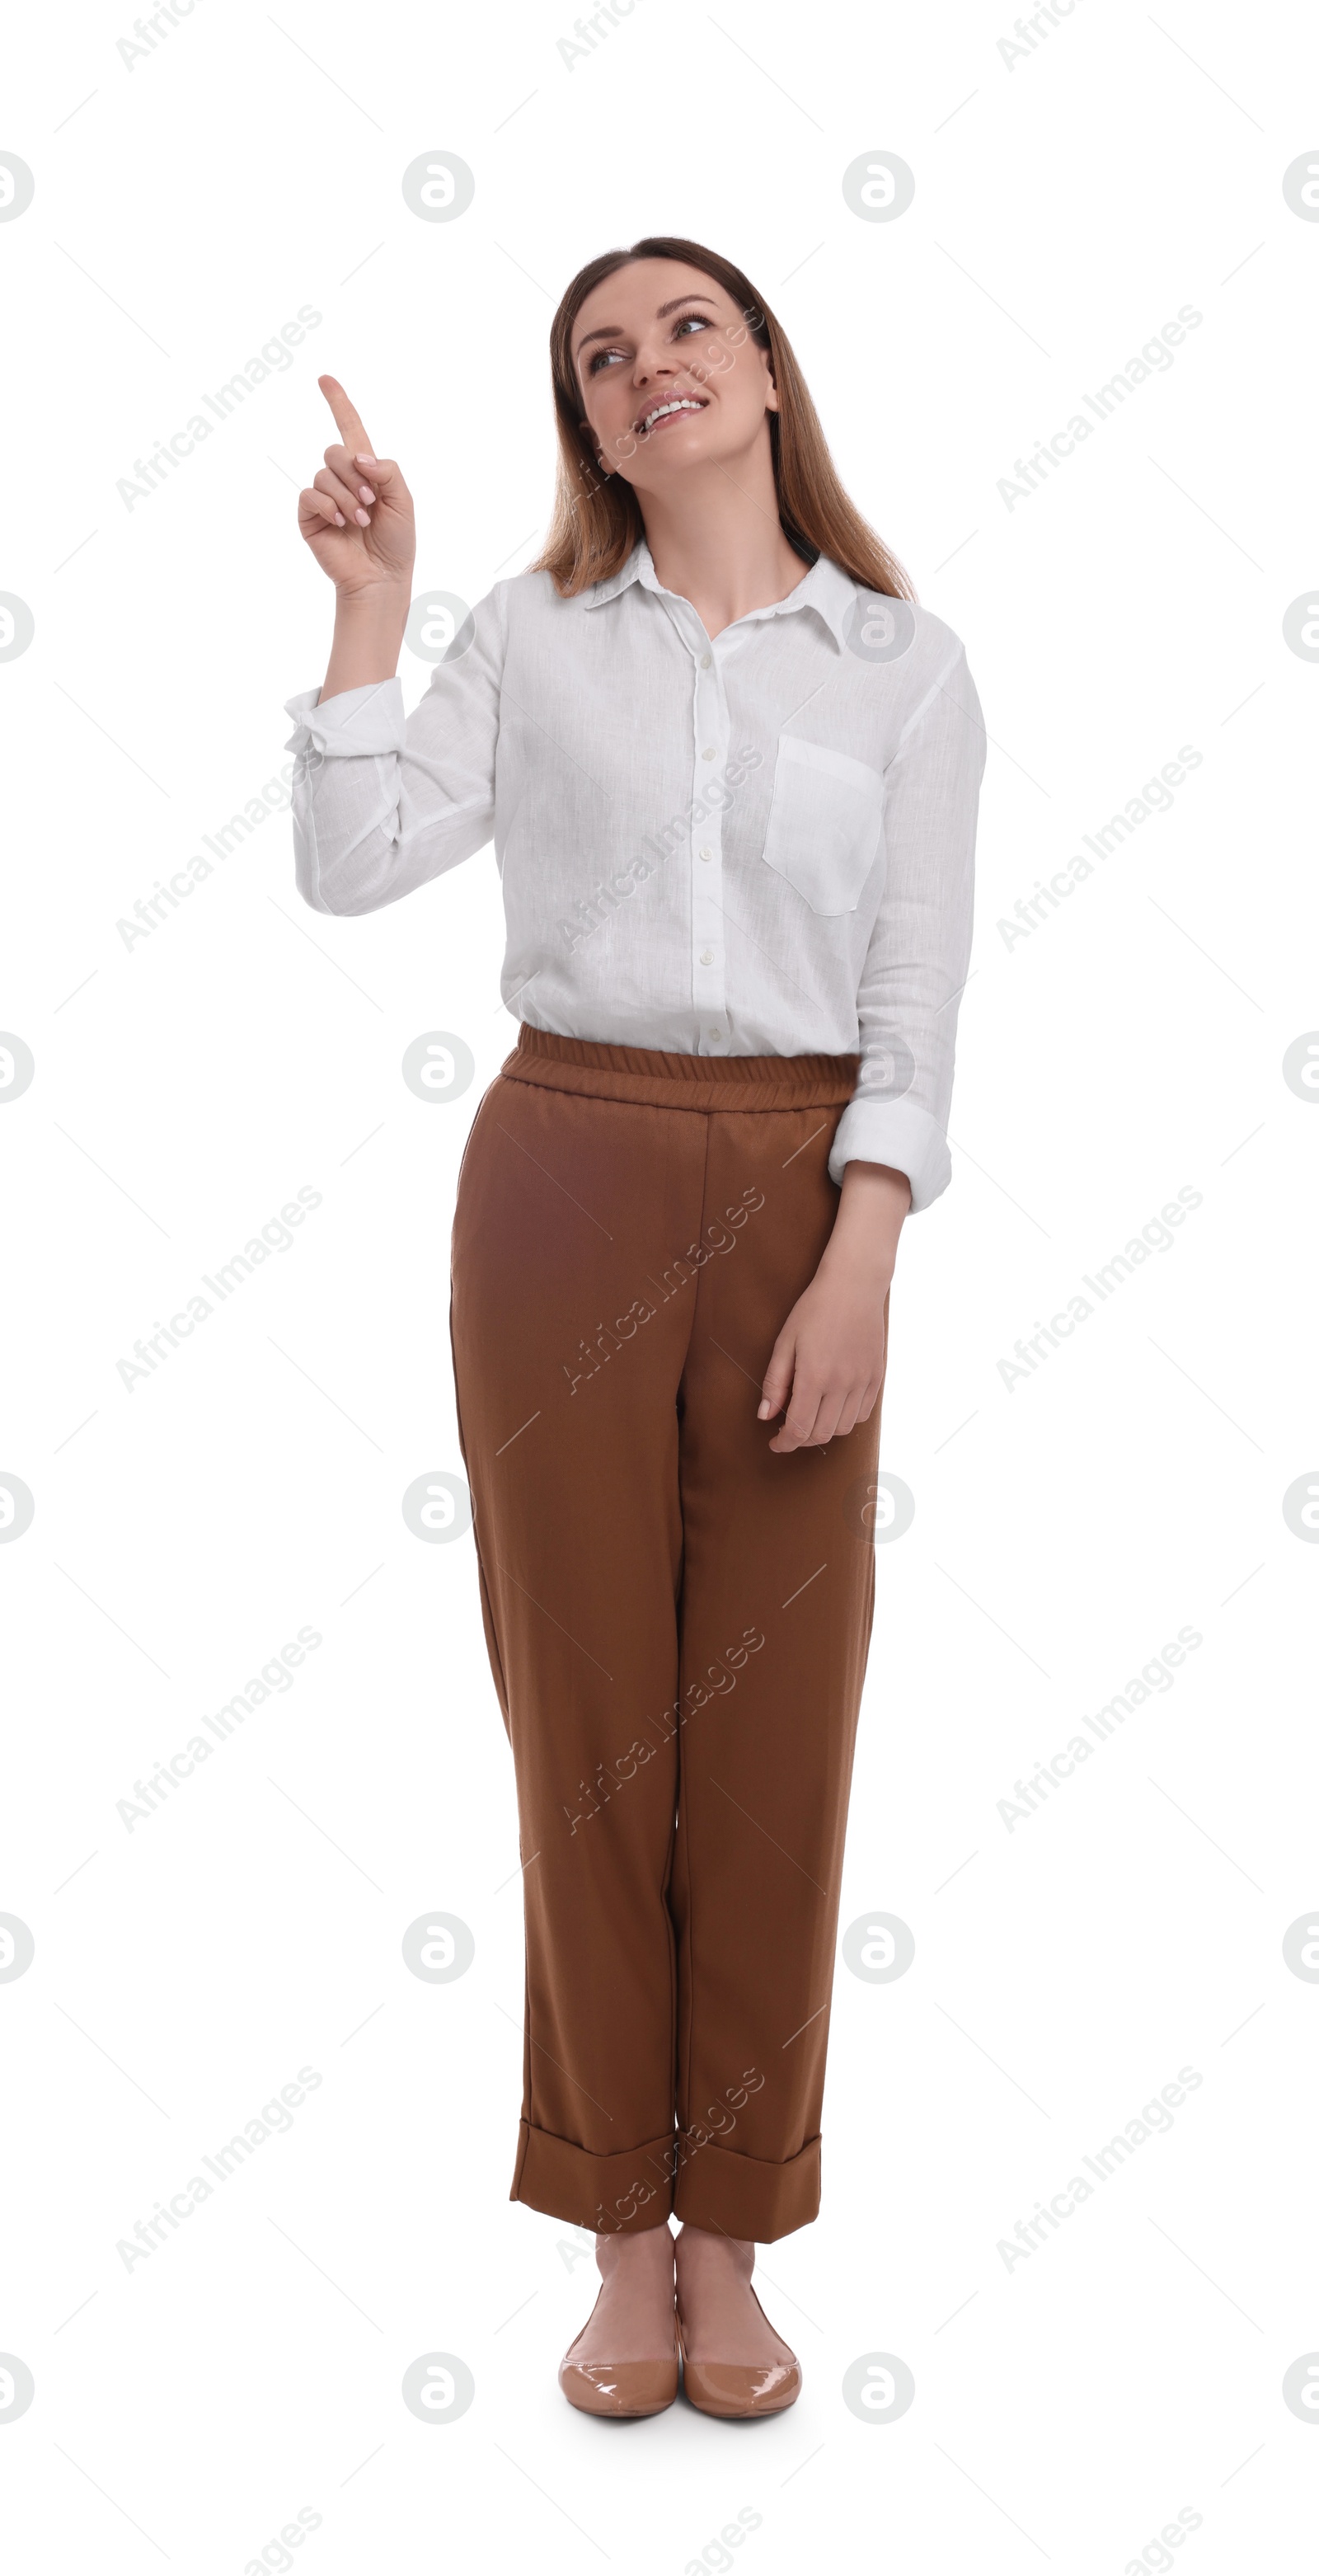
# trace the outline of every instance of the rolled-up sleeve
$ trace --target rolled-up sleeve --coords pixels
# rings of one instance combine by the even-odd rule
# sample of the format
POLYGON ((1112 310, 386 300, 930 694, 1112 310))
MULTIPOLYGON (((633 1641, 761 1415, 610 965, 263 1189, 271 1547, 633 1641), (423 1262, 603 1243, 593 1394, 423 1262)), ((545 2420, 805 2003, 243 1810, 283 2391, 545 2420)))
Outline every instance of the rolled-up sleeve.
POLYGON ((978 801, 987 747, 978 697, 960 645, 907 723, 885 772, 884 850, 886 865, 884 892, 857 991, 861 1062, 856 1090, 839 1123, 828 1167, 840 1186, 848 1160, 877 1162, 907 1174, 914 1213, 942 1194, 952 1175, 946 1135, 952 1088, 957 1015, 969 963, 973 913, 973 873, 978 801))
POLYGON ((404 716, 401 685, 397 678, 339 693, 325 701, 314 689, 285 702, 296 729, 284 747, 296 755, 291 791, 297 887, 313 909, 352 916, 384 906, 461 863, 490 841, 494 824, 495 766, 504 642, 502 584, 478 604, 433 673, 429 688, 409 718, 404 716))

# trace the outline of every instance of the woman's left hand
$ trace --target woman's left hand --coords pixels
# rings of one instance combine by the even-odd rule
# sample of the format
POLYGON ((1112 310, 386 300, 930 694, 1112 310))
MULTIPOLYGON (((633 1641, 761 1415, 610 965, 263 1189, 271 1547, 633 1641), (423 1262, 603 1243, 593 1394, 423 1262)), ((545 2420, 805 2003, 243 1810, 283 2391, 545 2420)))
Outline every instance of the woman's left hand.
POLYGON ((828 1246, 811 1283, 795 1303, 777 1339, 763 1383, 758 1419, 768 1420, 786 1407, 784 1422, 768 1446, 782 1455, 807 1445, 821 1447, 869 1418, 882 1388, 885 1367, 886 1305, 901 1224, 911 1202, 907 1176, 877 1164, 847 1163, 838 1214, 828 1246))

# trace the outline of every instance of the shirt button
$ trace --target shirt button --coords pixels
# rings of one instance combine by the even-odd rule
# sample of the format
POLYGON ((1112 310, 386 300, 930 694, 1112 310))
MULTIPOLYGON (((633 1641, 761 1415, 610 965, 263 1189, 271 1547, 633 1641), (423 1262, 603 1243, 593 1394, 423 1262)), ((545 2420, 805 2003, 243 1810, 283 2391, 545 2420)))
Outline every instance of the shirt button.
POLYGON ((701 756, 705 761, 713 760, 716 755, 714 747, 703 749, 701 756))
POLYGON ((712 658, 708 652, 701 655, 700 660, 700 666, 703 670, 711 668, 712 658))
POLYGON ((717 1043, 722 1042, 723 1036, 723 1031, 719 1028, 713 1028, 708 1033, 711 1041, 717 1043))
POLYGON ((701 966, 710 967, 714 961, 714 952, 708 948, 699 953, 701 966))
POLYGON ((710 861, 713 857, 713 853, 710 847, 704 845, 699 852, 699 856, 702 861, 710 861))

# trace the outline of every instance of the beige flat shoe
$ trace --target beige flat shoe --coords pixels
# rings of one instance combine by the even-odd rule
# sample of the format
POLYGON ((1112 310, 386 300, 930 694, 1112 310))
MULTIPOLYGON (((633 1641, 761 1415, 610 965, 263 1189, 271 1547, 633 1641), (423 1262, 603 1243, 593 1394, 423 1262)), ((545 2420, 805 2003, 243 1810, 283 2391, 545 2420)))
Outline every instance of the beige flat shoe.
MULTIPOLYGON (((692 2361, 687 2354, 685 2329, 680 2310, 677 2315, 679 2348, 682 2359, 684 2392, 689 2402, 700 2411, 716 2417, 741 2419, 771 2415, 784 2410, 796 2401, 802 2386, 801 2368, 794 2354, 788 2362, 753 2365, 692 2361)), ((753 2288, 750 2293, 765 2316, 753 2288)))
POLYGON ((574 2362, 571 2357, 589 2330, 590 2318, 559 2363, 558 2382, 568 2402, 580 2411, 601 2417, 640 2418, 664 2411, 675 2402, 679 2383, 679 2357, 675 2325, 675 2343, 672 2358, 613 2362, 574 2362))

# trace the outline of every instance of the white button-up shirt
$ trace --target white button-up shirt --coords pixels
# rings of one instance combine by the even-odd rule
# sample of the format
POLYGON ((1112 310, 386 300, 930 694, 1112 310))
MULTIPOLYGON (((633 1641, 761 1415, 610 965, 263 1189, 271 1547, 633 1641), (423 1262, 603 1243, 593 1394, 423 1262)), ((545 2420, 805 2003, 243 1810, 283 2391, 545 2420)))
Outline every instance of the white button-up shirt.
POLYGON ((500 990, 517 1018, 560 1035, 690 1054, 860 1054, 860 1075, 829 1156, 836 1182, 849 1158, 880 1162, 908 1174, 915 1210, 935 1199, 951 1177, 946 1135, 958 1007, 970 950, 975 824, 986 743, 979 704, 959 639, 928 610, 864 591, 823 555, 786 597, 708 636, 694 606, 661 587, 644 541, 617 574, 566 600, 544 572, 499 581, 461 628, 409 718, 397 678, 320 699, 315 689, 289 700, 297 886, 316 910, 355 915, 394 901, 494 842, 508 930, 500 990))

